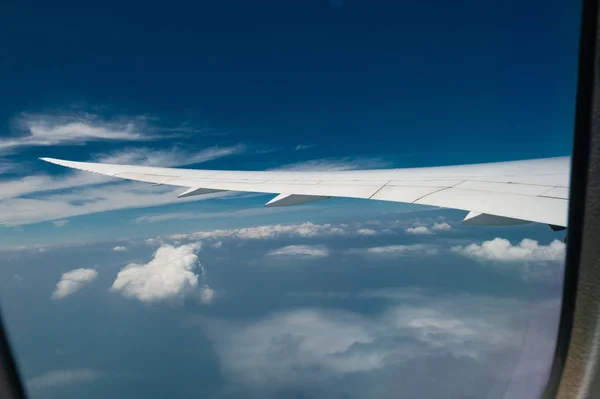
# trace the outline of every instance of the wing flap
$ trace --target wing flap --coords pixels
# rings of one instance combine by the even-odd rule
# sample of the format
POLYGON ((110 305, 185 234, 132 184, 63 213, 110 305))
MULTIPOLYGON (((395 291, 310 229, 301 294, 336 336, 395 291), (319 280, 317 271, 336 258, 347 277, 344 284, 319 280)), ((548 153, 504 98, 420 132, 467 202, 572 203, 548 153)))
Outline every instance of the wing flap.
POLYGON ((448 188, 428 195, 414 202, 418 204, 437 206, 489 214, 499 216, 561 226, 567 226, 567 210, 568 202, 562 199, 523 195, 508 193, 493 193, 492 195, 488 192, 455 188, 448 188))
POLYGON ((308 203, 318 201, 329 199, 331 197, 323 196, 310 196, 306 195, 286 194, 280 194, 265 204, 266 207, 276 207, 296 205, 308 203))
POLYGON ((502 226, 519 225, 526 224, 531 222, 525 220, 510 218, 474 212, 470 212, 464 219, 462 223, 468 225, 493 226, 502 226))
POLYGON ((195 188, 193 187, 183 192, 176 197, 181 198, 183 198, 193 196, 208 194, 220 192, 225 191, 223 190, 217 190, 201 188, 195 188))

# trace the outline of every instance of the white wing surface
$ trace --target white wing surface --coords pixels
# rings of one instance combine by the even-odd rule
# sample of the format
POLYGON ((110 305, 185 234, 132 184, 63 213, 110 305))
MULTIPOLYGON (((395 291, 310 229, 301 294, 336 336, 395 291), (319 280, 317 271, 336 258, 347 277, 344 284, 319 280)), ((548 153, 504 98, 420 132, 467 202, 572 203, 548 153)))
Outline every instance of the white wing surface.
POLYGON ((570 167, 570 157, 492 163, 420 168, 345 171, 240 171, 202 170, 79 162, 48 158, 42 160, 67 167, 125 179, 188 188, 180 196, 199 195, 219 191, 238 191, 278 194, 266 206, 284 206, 326 199, 330 197, 346 197, 420 204, 470 211, 464 223, 473 224, 491 224, 500 225, 536 222, 563 227, 567 226, 570 167))

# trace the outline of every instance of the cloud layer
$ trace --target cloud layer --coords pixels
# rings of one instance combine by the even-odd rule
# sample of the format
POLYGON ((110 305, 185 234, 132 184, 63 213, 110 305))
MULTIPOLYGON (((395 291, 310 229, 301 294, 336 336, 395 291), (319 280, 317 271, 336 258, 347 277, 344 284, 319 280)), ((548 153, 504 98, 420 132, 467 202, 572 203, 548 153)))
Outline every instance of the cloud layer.
POLYGON ((329 252, 328 248, 322 245, 291 245, 280 248, 274 249, 268 252, 267 256, 283 258, 297 258, 308 259, 323 258, 329 256, 329 252))
POLYGON ((401 389, 410 397, 480 397, 498 385, 509 389, 512 397, 537 397, 544 384, 551 362, 560 306, 560 301, 526 303, 512 299, 500 299, 482 296, 415 297, 410 294, 378 314, 367 315, 341 310, 307 308, 278 313, 250 322, 225 323, 214 320, 202 320, 201 325, 213 341, 229 381, 247 394, 276 397, 287 390, 299 390, 312 397, 344 396, 343 392, 351 392, 362 397, 388 397, 401 389), (473 382, 465 387, 465 377, 473 382))
POLYGON ((280 236, 291 236, 308 237, 327 236, 344 235, 348 232, 342 227, 329 224, 316 224, 309 222, 299 224, 285 225, 280 224, 274 225, 268 225, 244 228, 230 229, 223 229, 208 231, 197 232, 188 234, 179 234, 170 236, 171 239, 179 240, 180 239, 213 239, 234 238, 246 240, 268 239, 280 236))
POLYGON ((426 255, 435 255, 439 253, 439 250, 437 246, 429 244, 411 244, 409 245, 395 245, 385 246, 371 247, 364 250, 366 254, 374 255, 387 256, 399 256, 408 254, 415 253, 426 255))
POLYGON ((62 386, 95 381, 101 376, 101 374, 91 369, 60 369, 56 370, 52 370, 32 378, 27 381, 26 384, 29 389, 35 390, 62 386))

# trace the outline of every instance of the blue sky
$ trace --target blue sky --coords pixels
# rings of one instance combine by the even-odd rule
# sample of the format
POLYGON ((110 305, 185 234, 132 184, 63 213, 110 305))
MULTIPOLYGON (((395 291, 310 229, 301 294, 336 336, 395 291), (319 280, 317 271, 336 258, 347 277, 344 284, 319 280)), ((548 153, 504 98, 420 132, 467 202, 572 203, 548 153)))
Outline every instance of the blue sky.
MULTIPOLYGON (((4 94, 0 111, 2 186, 5 218, 0 223, 21 228, 2 228, 5 246, 48 239, 55 225, 24 226, 56 217, 68 221, 73 215, 133 206, 137 198, 115 200, 103 206, 64 210, 57 203, 18 201, 24 198, 49 198, 58 191, 38 192, 42 189, 84 187, 88 176, 72 182, 72 173, 38 161, 39 156, 81 160, 109 160, 223 169, 266 169, 307 162, 303 167, 403 167, 468 163, 566 155, 570 153, 575 91, 579 4, 565 1, 429 3, 415 2, 345 2, 333 5, 325 1, 252 5, 227 1, 168 7, 119 3, 117 16, 109 4, 100 7, 78 4, 24 6, 18 3, 6 5, 0 33, 5 42, 5 60, 0 66, 4 94), (45 208, 48 212, 32 212, 30 208, 45 208)), ((96 225, 96 235, 107 237, 132 228, 130 221, 144 215, 138 211, 108 213, 85 220, 96 225)), ((207 202, 188 207, 201 212, 214 212, 260 206, 269 198, 207 202)), ((109 184, 70 200, 77 205, 119 189, 109 184)), ((74 232, 67 223, 61 231, 60 239, 74 239, 74 232)), ((149 205, 166 203, 166 198, 145 201, 149 205)))
POLYGON ((449 396, 530 397, 542 388, 553 347, 560 300, 564 251, 563 236, 539 224, 500 228, 461 226, 465 212, 386 202, 336 199, 288 208, 264 208, 268 195, 214 195, 177 199, 180 189, 116 180, 40 162, 42 156, 75 160, 232 170, 277 169, 339 170, 444 165, 570 155, 575 102, 580 4, 564 0, 453 2, 337 0, 251 3, 238 1, 154 4, 133 2, 2 4, 0 35, 3 51, 0 66, 0 251, 4 260, 0 278, 1 305, 31 397, 130 397, 134 395, 236 397, 383 397, 403 386, 407 397, 449 396))

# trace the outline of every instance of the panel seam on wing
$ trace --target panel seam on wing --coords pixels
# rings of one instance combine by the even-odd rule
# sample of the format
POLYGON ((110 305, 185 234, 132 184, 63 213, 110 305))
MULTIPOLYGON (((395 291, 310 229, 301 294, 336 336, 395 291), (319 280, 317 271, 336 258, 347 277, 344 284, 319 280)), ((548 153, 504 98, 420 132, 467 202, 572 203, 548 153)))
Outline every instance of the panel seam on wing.
POLYGON ((389 180, 378 189, 370 196, 369 195, 368 199, 372 199, 373 195, 374 196, 385 187, 392 181, 390 180, 389 180))
POLYGON ((440 189, 424 195, 412 201, 412 203, 416 203, 416 202, 421 200, 433 194, 452 188, 456 187, 468 181, 469 180, 464 180, 460 182, 455 184, 452 186, 445 187, 440 189))
POLYGON ((444 187, 446 188, 442 188, 427 194, 420 197, 411 202, 412 203, 416 203, 416 202, 421 200, 433 194, 452 188, 453 187, 444 187))
POLYGON ((545 194, 557 188, 558 188, 558 186, 554 186, 545 191, 539 194, 538 196, 543 197, 547 196, 545 194))

